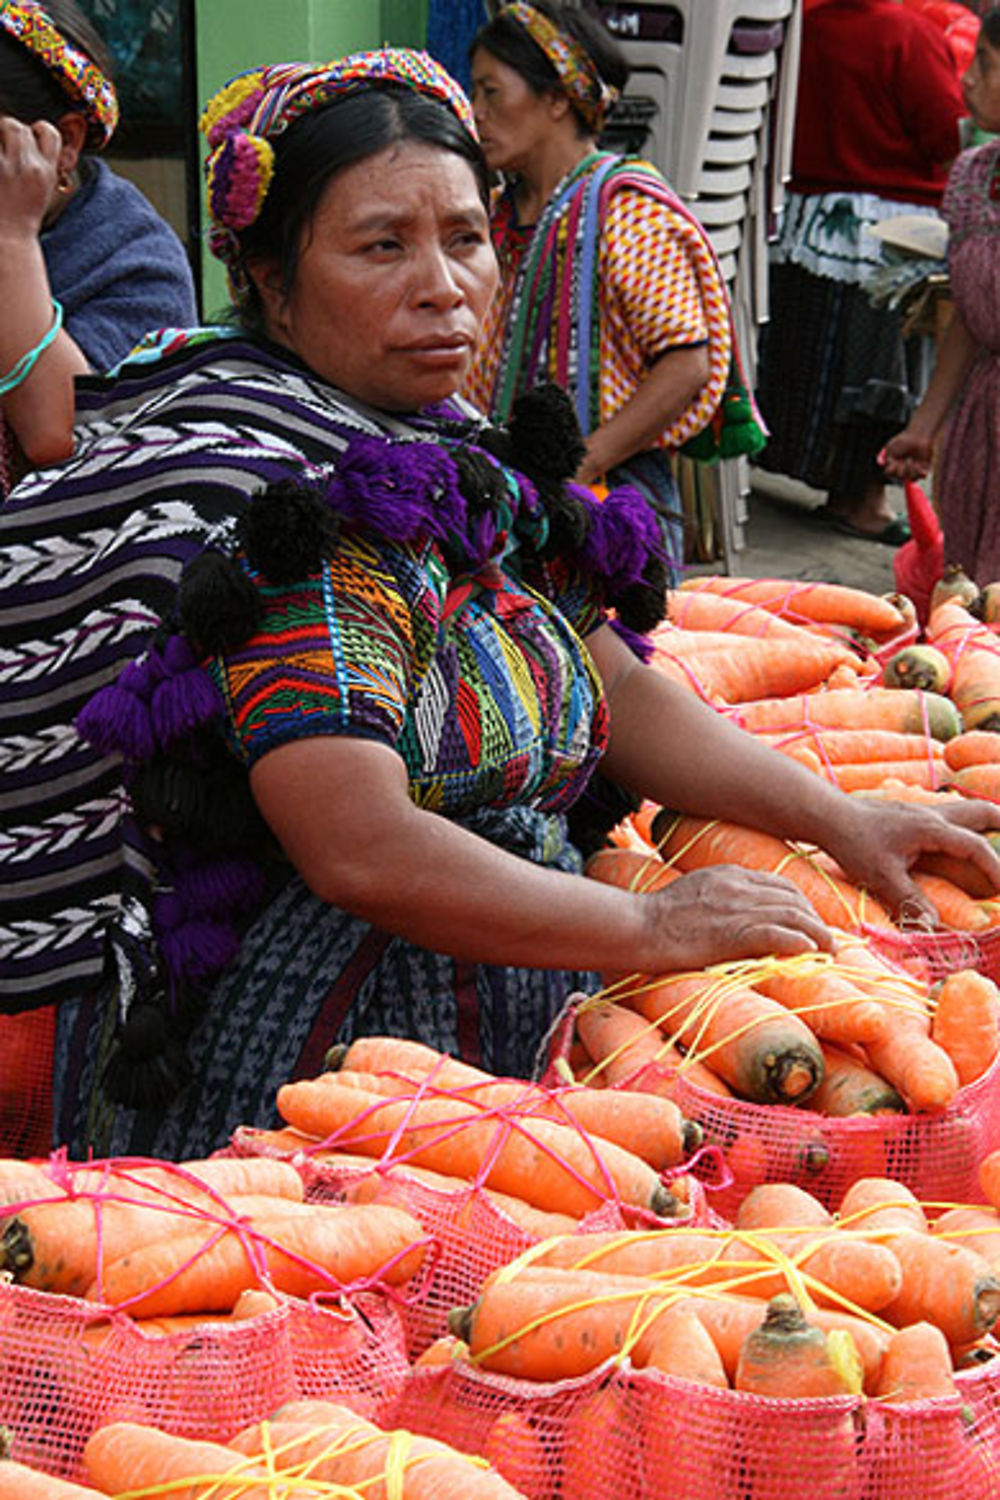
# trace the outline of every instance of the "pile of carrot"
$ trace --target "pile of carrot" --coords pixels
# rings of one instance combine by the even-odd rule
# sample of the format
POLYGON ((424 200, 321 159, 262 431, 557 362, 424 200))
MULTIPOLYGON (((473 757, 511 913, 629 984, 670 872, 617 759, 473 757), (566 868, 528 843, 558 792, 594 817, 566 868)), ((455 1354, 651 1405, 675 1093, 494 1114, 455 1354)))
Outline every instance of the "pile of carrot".
POLYGON ((214 1159, 162 1165, 139 1164, 126 1159, 49 1169, 22 1161, 0 1161, 0 1265, 21 1285, 128 1311, 144 1333, 171 1333, 212 1315, 241 1319, 276 1305, 272 1296, 246 1299, 248 1290, 302 1296, 379 1285, 399 1286, 416 1276, 424 1259, 427 1238, 419 1222, 401 1210, 387 1206, 314 1205, 304 1202, 302 1176, 288 1163, 262 1158, 214 1159))
MULTIPOLYGON (((713 1094, 764 1104, 801 1105, 832 1117, 912 1113, 940 1113, 953 1103, 961 1088, 985 1076, 1000 1052, 1000 989, 976 969, 958 969, 935 986, 895 967, 863 938, 841 932, 834 955, 810 954, 726 964, 705 970, 612 978, 600 993, 577 1002, 574 1043, 567 1060, 572 1076, 586 1085, 676 1098, 679 1078, 713 1094)), ((628 850, 604 851, 597 878, 608 878, 607 866, 620 864, 639 875, 635 889, 643 890, 640 855, 628 850)))
POLYGON ((300 1400, 281 1407, 268 1419, 239 1432, 227 1442, 196 1441, 132 1421, 113 1422, 97 1429, 84 1447, 85 1485, 61 1480, 14 1461, 0 1459, 0 1500, 93 1500, 97 1497, 130 1496, 130 1500, 167 1495, 177 1500, 295 1500, 336 1495, 342 1500, 367 1500, 394 1495, 399 1500, 518 1500, 518 1492, 485 1461, 461 1452, 441 1441, 401 1429, 385 1430, 341 1404, 324 1400, 300 1400))
POLYGON ((475 1184, 530 1235, 548 1234, 609 1202, 665 1218, 684 1212, 676 1192, 664 1184, 663 1173, 676 1171, 701 1139, 700 1127, 684 1119, 674 1101, 633 1093, 610 1096, 576 1085, 552 1089, 518 1080, 504 1080, 419 1044, 389 1037, 366 1037, 335 1053, 330 1069, 318 1077, 283 1085, 276 1100, 286 1127, 278 1131, 241 1131, 238 1146, 305 1156, 314 1162, 345 1171, 368 1166, 345 1190, 355 1201, 376 1199, 390 1176, 405 1176, 445 1190, 467 1192, 475 1184))
POLYGON ((924 1208, 902 1183, 889 1179, 859 1179, 845 1194, 835 1217, 806 1191, 787 1184, 763 1184, 745 1198, 733 1230, 659 1233, 580 1234, 550 1240, 491 1276, 473 1304, 453 1311, 449 1357, 493 1372, 541 1382, 582 1376, 607 1360, 628 1358, 634 1368, 653 1368, 704 1385, 781 1398, 865 1393, 882 1401, 899 1402, 955 1393, 954 1372, 993 1354, 990 1334, 1000 1316, 1000 1271, 975 1248, 956 1242, 965 1229, 930 1222, 924 1208))

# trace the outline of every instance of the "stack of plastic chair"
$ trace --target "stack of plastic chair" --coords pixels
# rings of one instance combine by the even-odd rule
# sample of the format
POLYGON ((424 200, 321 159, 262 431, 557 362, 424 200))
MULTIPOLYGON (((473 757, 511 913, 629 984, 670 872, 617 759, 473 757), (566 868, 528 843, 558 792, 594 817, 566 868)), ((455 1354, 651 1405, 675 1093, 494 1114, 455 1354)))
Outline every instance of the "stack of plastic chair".
MULTIPOLYGON (((598 6, 604 20, 623 47, 633 71, 622 102, 605 140, 612 148, 635 151, 652 159, 703 224, 716 250, 730 293, 747 378, 753 383, 758 329, 768 316, 767 244, 784 199, 784 183, 790 175, 803 0, 619 0, 598 6)), ((721 555, 730 571, 736 571, 736 555, 742 550, 749 476, 746 460, 732 460, 713 467, 679 475, 688 507, 693 505, 697 560, 710 562, 721 555)))

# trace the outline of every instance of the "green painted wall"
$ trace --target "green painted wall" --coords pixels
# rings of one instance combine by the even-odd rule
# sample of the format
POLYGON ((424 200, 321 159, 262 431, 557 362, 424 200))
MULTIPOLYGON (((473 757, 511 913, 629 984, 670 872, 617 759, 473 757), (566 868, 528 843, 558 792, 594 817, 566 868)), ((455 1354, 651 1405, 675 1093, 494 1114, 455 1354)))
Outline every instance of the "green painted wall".
MULTIPOLYGON (((426 36, 428 0, 195 0, 195 35, 199 105, 236 73, 259 64, 283 61, 324 60, 352 51, 387 45, 422 46, 426 36)), ((226 304, 225 276, 208 251, 203 255, 202 291, 206 319, 226 304)))

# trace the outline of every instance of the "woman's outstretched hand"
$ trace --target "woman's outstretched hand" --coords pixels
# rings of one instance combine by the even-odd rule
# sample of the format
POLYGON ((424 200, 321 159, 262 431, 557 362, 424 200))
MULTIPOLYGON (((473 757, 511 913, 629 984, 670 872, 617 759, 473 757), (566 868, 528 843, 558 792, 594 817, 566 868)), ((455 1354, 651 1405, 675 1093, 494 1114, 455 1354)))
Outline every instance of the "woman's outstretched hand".
POLYGON ((898 917, 914 925, 936 925, 938 915, 931 901, 914 882, 912 872, 922 854, 944 854, 971 862, 1000 893, 1000 858, 982 834, 1000 828, 1000 806, 977 799, 943 803, 939 808, 852 798, 851 814, 835 827, 823 844, 849 877, 866 887, 898 917))
POLYGON ((775 954, 786 956, 813 951, 831 951, 833 936, 803 893, 786 878, 726 864, 685 874, 665 888, 642 897, 650 912, 649 960, 635 966, 647 972, 701 968, 711 964, 775 954))

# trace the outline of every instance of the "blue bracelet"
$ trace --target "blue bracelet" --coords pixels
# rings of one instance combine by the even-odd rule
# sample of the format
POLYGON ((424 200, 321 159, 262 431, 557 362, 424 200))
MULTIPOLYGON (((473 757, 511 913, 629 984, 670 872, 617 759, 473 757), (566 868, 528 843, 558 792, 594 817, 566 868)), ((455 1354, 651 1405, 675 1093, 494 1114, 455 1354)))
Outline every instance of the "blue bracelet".
POLYGON ((5 395, 21 384, 31 372, 39 357, 55 339, 63 325, 63 307, 58 300, 52 298, 53 317, 51 325, 40 341, 17 361, 8 374, 0 378, 0 396, 5 395))

